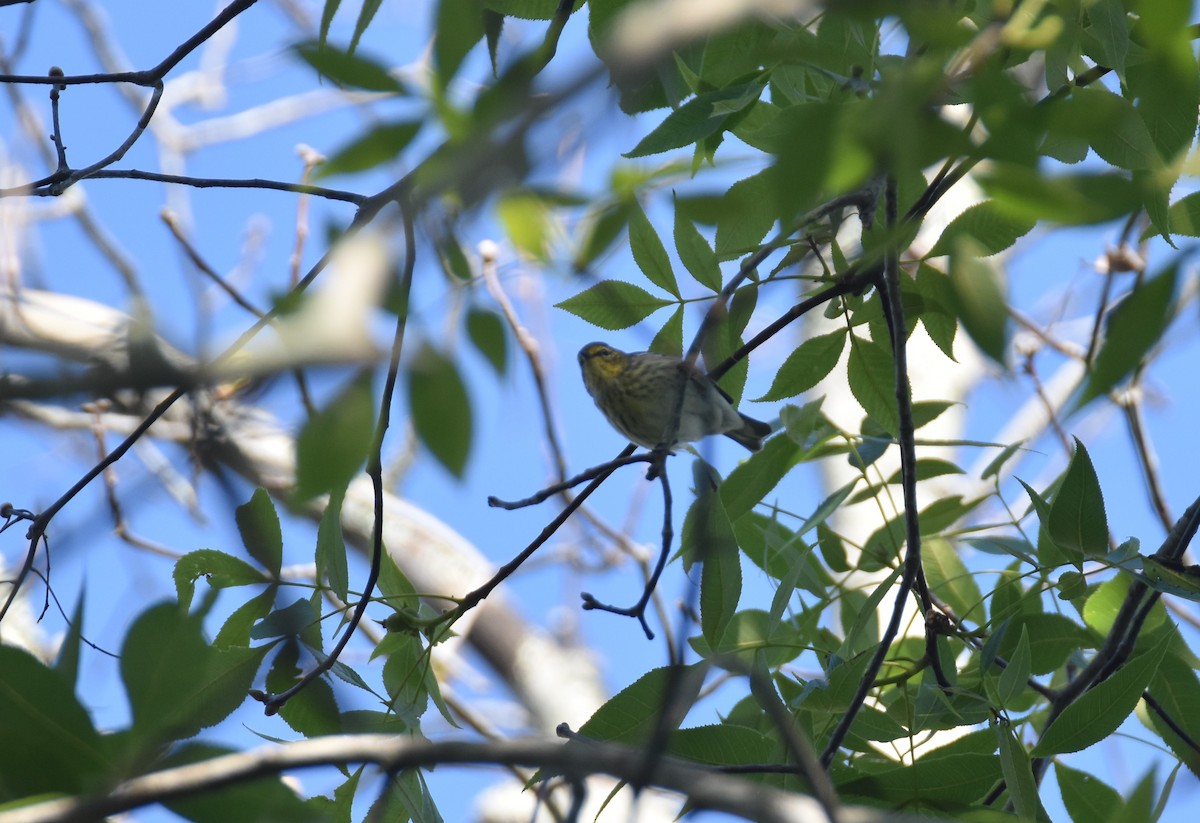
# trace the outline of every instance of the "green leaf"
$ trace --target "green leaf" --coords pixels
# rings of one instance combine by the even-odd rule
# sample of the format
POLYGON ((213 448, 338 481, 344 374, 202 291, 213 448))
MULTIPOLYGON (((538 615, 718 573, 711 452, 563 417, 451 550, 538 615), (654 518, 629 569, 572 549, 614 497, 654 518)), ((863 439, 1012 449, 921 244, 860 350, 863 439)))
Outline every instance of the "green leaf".
POLYGON ((771 438, 766 441, 762 450, 753 454, 733 470, 720 486, 720 497, 730 520, 736 520, 759 503, 796 464, 799 453, 798 447, 789 438, 771 438))
POLYGON ((327 43, 320 45, 311 41, 299 44, 294 48, 297 54, 322 75, 339 85, 371 91, 405 94, 406 90, 402 83, 394 77, 385 66, 362 56, 341 50, 327 43))
POLYGON ((334 152, 332 156, 317 169, 316 176, 321 179, 339 174, 359 172, 394 161, 422 128, 423 121, 411 120, 378 124, 373 126, 361 136, 334 152))
POLYGON ((1087 557, 1104 556, 1108 550, 1108 527, 1103 498, 1098 478, 1088 452, 1081 442, 1075 438, 1076 448, 1058 490, 1051 501, 1047 528, 1052 539, 1060 547, 1087 557))
POLYGON ((48 668, 26 651, 7 645, 0 646, 0 715, 3 719, 4 745, 0 747, 0 802, 43 794, 60 793, 72 794, 100 790, 112 766, 101 737, 94 728, 87 712, 77 700, 71 685, 61 674, 48 668))
POLYGON ((680 542, 680 549, 686 569, 699 561, 702 565, 700 592, 701 628, 710 646, 716 647, 736 609, 741 594, 742 580, 739 549, 730 519, 719 495, 708 489, 706 482, 685 517, 680 542))
MULTIPOLYGON (((256 489, 249 501, 236 509, 235 518, 242 541, 249 554, 275 578, 278 577, 282 562, 282 537, 279 519, 272 501, 266 490, 260 487, 256 489)), ((178 590, 179 578, 175 580, 178 590)))
POLYGON ((1168 654, 1163 660, 1150 685, 1150 692, 1176 728, 1172 728, 1156 710, 1147 713, 1153 727, 1176 755, 1186 764, 1193 774, 1200 774, 1200 753, 1176 731, 1178 727, 1194 741, 1200 733, 1200 680, 1191 665, 1174 654, 1168 654))
POLYGON ((355 50, 358 44, 380 6, 383 0, 363 0, 355 26, 350 45, 351 53, 355 50))
POLYGON ((839 785, 839 793, 849 801, 863 798, 875 803, 885 803, 890 806, 923 805, 932 797, 936 797, 939 805, 966 805, 980 800, 993 786, 1001 774, 999 759, 992 754, 956 753, 951 756, 937 756, 935 751, 910 765, 898 764, 883 766, 877 772, 854 777, 839 785))
POLYGON ((1027 626, 1022 625, 1020 637, 1015 650, 1011 657, 1007 661, 1007 665, 1000 675, 997 684, 997 695, 1001 706, 1006 707, 1010 706, 1025 690, 1032 671, 1032 657, 1027 626))
POLYGON ((1001 721, 993 724, 998 740, 1001 765, 1009 800, 1016 812, 1019 820, 1028 823, 1048 819, 1041 803, 1037 784, 1033 775, 1028 752, 1022 743, 1014 736, 1011 726, 1006 722, 1001 721))
MULTIPOLYGON (((924 541, 922 549, 922 560, 929 588, 954 609, 958 617, 971 621, 977 621, 982 617, 983 599, 974 578, 960 558, 954 544, 938 537, 924 541)), ((922 522, 923 533, 926 527, 922 522)))
POLYGON ((54 671, 58 673, 69 686, 76 687, 78 683, 78 675, 81 646, 86 586, 81 584, 75 608, 69 621, 67 633, 63 639, 54 662, 54 671))
POLYGON ((1007 631, 998 652, 1007 659, 1014 659, 1021 653, 1018 647, 1020 637, 1027 636, 1029 644, 1029 670, 1034 675, 1048 674, 1058 669, 1075 653, 1088 646, 1090 642, 1084 629, 1065 615, 1052 613, 1017 614, 1011 618, 1007 631))
POLYGON ((508 337, 503 319, 495 312, 475 306, 468 308, 466 316, 466 328, 470 341, 500 377, 506 373, 508 355, 508 337))
POLYGON ((443 89, 447 88, 467 54, 484 36, 482 10, 479 0, 439 0, 433 49, 433 60, 437 81, 443 89))
POLYGON ((1121 78, 1125 75, 1126 59, 1129 49, 1129 31, 1125 8, 1122 0, 1096 0, 1085 7, 1086 22, 1084 26, 1084 32, 1091 36, 1095 51, 1088 52, 1101 64, 1115 70, 1121 78))
MULTIPOLYGON (((792 590, 798 586, 820 597, 824 597, 832 581, 816 557, 812 548, 795 533, 791 531, 774 519, 758 512, 751 511, 744 514, 733 522, 735 536, 742 552, 769 575, 777 580, 790 582, 792 590)), ((786 602, 775 613, 777 618, 782 615, 782 607, 786 602)))
POLYGON ((731 116, 757 101, 763 90, 763 83, 756 82, 729 87, 697 96, 672 112, 629 152, 623 155, 631 159, 665 152, 701 141, 721 128, 731 116))
POLYGON ((1108 820, 1113 811, 1120 808, 1123 803, 1120 793, 1092 775, 1065 765, 1060 759, 1055 759, 1055 773, 1064 805, 1073 823, 1096 823, 1096 821, 1108 820))
POLYGON ((847 376, 851 393, 866 412, 869 419, 875 422, 887 433, 894 437, 898 429, 898 420, 896 408, 897 398, 895 387, 894 362, 888 344, 866 340, 856 336, 851 336, 851 345, 848 359, 847 376))
POLYGON ((453 360, 427 343, 423 343, 408 364, 407 377, 408 398, 413 424, 418 437, 440 463, 457 478, 462 478, 471 447, 473 427, 472 408, 465 384, 453 360))
MULTIPOLYGON (((560 4, 559 0, 484 0, 484 6, 508 16, 524 20, 550 20, 558 11, 560 4)), ((574 0, 572 11, 577 11, 582 7, 584 0, 574 0)))
POLYGON ((131 704, 134 734, 144 745, 151 746, 166 740, 187 738, 223 720, 245 700, 267 648, 215 648, 204 642, 199 618, 183 613, 175 603, 164 603, 148 609, 137 618, 129 630, 121 651, 121 674, 131 704))
POLYGON ((324 493, 346 488, 362 467, 370 451, 374 437, 375 417, 370 371, 364 369, 346 385, 335 398, 306 422, 296 440, 297 461, 296 500, 302 502, 324 493))
POLYGON ((1010 247, 1021 237, 1028 233, 1035 225, 1034 221, 1017 217, 1010 212, 997 206, 994 201, 984 201, 970 207, 951 221, 943 231, 927 258, 950 255, 961 238, 969 238, 974 244, 977 254, 984 257, 993 255, 1010 247))
POLYGON ((496 214, 516 249, 526 257, 544 264, 549 262, 552 227, 551 212, 546 199, 537 193, 522 188, 505 193, 499 197, 495 207, 496 214))
MULTIPOLYGON (((340 713, 332 688, 327 680, 318 679, 309 683, 280 707, 279 715, 293 730, 307 737, 340 733, 342 729, 340 713)), ((293 639, 282 644, 266 676, 266 689, 273 694, 280 694, 292 687, 300 678, 303 673, 298 665, 299 643, 293 639)))
POLYGON ((563 309, 594 325, 609 330, 618 330, 627 328, 643 320, 657 310, 673 302, 656 297, 640 287, 623 281, 605 280, 576 295, 554 305, 563 309))
POLYGON ((1171 635, 1166 633, 1154 648, 1134 657, 1110 677, 1094 687, 1064 709, 1045 731, 1031 755, 1037 757, 1080 751, 1110 736, 1133 711, 1140 699, 1143 691, 1154 675, 1171 641, 1171 635))
POLYGON ((321 518, 318 528, 315 555, 316 568, 318 581, 326 581, 334 593, 344 602, 348 602, 348 571, 346 549, 341 523, 343 495, 334 493, 330 498, 321 518))
POLYGON ((641 206, 635 202, 628 212, 630 248, 635 261, 642 273, 654 284, 678 298, 680 293, 665 247, 641 206))
POLYGON ((722 285, 722 277, 716 256, 708 242, 695 227, 691 220, 684 214, 682 209, 676 203, 674 229, 674 240, 679 257, 684 266, 698 282, 715 292, 720 292, 722 285))
POLYGON ((1010 332, 1007 312, 1002 310, 1007 301, 1004 288, 998 273, 991 265, 979 259, 982 252, 974 242, 964 237, 959 237, 951 253, 950 262, 950 283, 954 299, 956 312, 962 322, 963 327, 982 352, 1002 367, 1006 367, 1006 357, 1010 332))
POLYGON ((1179 264, 1175 262, 1160 274, 1148 280, 1129 294, 1111 311, 1106 320, 1104 341, 1098 352, 1087 381, 1077 398, 1071 405, 1071 411, 1078 410, 1097 397, 1105 395, 1139 366, 1153 346, 1159 342, 1167 330, 1179 264))
POLYGON ((1161 158, 1143 118, 1127 99, 1099 87, 1073 88, 1072 97, 1056 114, 1061 118, 1071 118, 1073 127, 1080 136, 1086 136, 1093 149, 1104 161, 1118 168, 1128 170, 1142 170, 1155 169, 1161 166, 1161 158))
POLYGON ((981 479, 986 480, 998 475, 1004 464, 1019 450, 1023 447, 1024 440, 1016 443, 1010 444, 1004 447, 996 457, 992 459, 984 469, 981 475, 981 479))
MULTIPOLYGON (((737 288, 728 304, 728 311, 719 315, 716 322, 708 327, 709 331, 701 343, 702 356, 707 367, 714 368, 732 355, 743 346, 744 341, 742 336, 756 305, 758 290, 757 283, 737 288)), ((730 398, 735 407, 739 405, 748 376, 749 358, 742 357, 717 382, 730 398)))
POLYGON ((773 205, 785 222, 813 207, 818 197, 829 188, 845 191, 861 184, 870 173, 872 160, 853 134, 854 127, 849 123, 849 106, 839 101, 806 101, 784 108, 755 135, 749 137, 777 158, 768 173, 774 190, 773 205))
MULTIPOLYGON (((936 477, 959 474, 965 474, 964 470, 951 462, 935 458, 924 458, 917 461, 915 469, 916 480, 920 481, 936 477)), ((902 469, 898 468, 887 479, 887 484, 898 484, 902 482, 902 469)))
POLYGON ((188 553, 176 562, 173 575, 180 606, 185 610, 190 607, 194 591, 195 581, 203 575, 211 587, 216 589, 269 582, 270 578, 243 560, 216 550, 204 549, 188 553))
POLYGON ((1082 564, 1083 560, 1082 552, 1065 547, 1057 546, 1049 533, 1048 524, 1050 516, 1050 505, 1045 498, 1021 479, 1016 478, 1026 491, 1037 514, 1040 522, 1037 550, 1040 565, 1050 568, 1056 568, 1068 562, 1074 563, 1078 567, 1082 564))
POLYGON ((797 535, 803 535, 816 526, 819 530, 833 513, 839 509, 859 481, 856 477, 827 496, 797 530, 797 535))
MULTIPOLYGON (((702 684, 707 667, 701 663, 689 666, 656 668, 649 671, 608 700, 579 728, 579 737, 583 739, 637 745, 647 741, 656 727, 665 701, 678 701, 677 705, 684 706, 691 705, 702 684)), ((588 744, 571 741, 568 746, 588 744)))
POLYGON ((767 234, 776 221, 777 212, 774 206, 774 183, 770 171, 762 171, 737 181, 727 190, 721 200, 721 211, 717 226, 715 248, 718 258, 727 259, 753 251, 767 234))
MULTIPOLYGON (((1127 598, 1132 579, 1129 575, 1119 575, 1103 582, 1092 590, 1084 604, 1082 615, 1085 624, 1094 632, 1100 636, 1105 637, 1111 633, 1127 598)), ((1143 627, 1145 631, 1153 630, 1167 621, 1165 610, 1160 601, 1155 604, 1147 616, 1143 627)))
POLYGON ((488 52, 493 76, 498 75, 498 60, 497 53, 505 19, 503 14, 488 8, 484 8, 482 14, 488 52))
POLYGON ((1200 567, 1193 565, 1185 565, 1176 561, 1166 561, 1150 555, 1140 555, 1145 581, 1157 591, 1168 593, 1194 601, 1200 601, 1200 567))
POLYGON ((831 372, 837 364, 844 349, 847 335, 845 331, 841 330, 810 338, 799 345, 787 358, 777 371, 770 389, 754 402, 773 401, 796 396, 810 389, 831 372))
POLYGON ((251 639, 250 634, 254 625, 265 617, 273 608, 277 592, 277 585, 268 587, 262 592, 241 605, 231 613, 213 640, 213 644, 215 648, 238 647, 248 647, 251 639))
POLYGON ((683 332, 684 307, 680 305, 671 314, 667 321, 656 333, 648 349, 650 351, 666 355, 682 358, 683 354, 682 336, 683 332))
POLYGON ((678 730, 672 737, 667 750, 672 755, 712 766, 733 766, 769 762, 776 754, 776 746, 768 736, 754 729, 727 723, 678 730))
MULTIPOLYGON (((1168 213, 1172 234, 1193 237, 1200 237, 1200 192, 1194 192, 1181 198, 1170 206, 1168 213)), ((1149 228, 1148 232, 1153 233, 1149 228)))
MULTIPOLYGON (((852 613, 856 613, 851 626, 836 654, 841 660, 847 660, 858 654, 878 645, 877 618, 877 610, 884 597, 900 577, 901 568, 897 567, 884 579, 876 584, 869 596, 854 604, 852 613)), ((852 592, 844 589, 843 598, 849 605, 854 598, 846 599, 846 595, 852 592)), ((859 594, 856 590, 852 594, 859 594)))
MULTIPOLYGON (((1142 118, 1160 156, 1167 163, 1173 162, 1193 144, 1200 107, 1200 72, 1189 42, 1188 26, 1171 26, 1166 43, 1147 52, 1145 61, 1130 66, 1128 72, 1129 97, 1137 99, 1137 112, 1142 118)), ((1148 28, 1154 15, 1172 6, 1171 2, 1154 3, 1141 10, 1141 25, 1148 28)), ((1190 12, 1190 2, 1175 3, 1177 11, 1182 9, 1185 22, 1190 12)), ((1169 11, 1163 17, 1170 17, 1173 12, 1169 11)))
POLYGON ((329 30, 333 19, 340 5, 340 0, 325 0, 322 10, 321 20, 319 27, 319 39, 318 43, 321 48, 325 46, 329 30))
POLYGON ((288 606, 274 610, 254 626, 249 635, 254 639, 281 638, 294 638, 312 629, 318 623, 319 617, 310 600, 302 597, 297 599, 288 606))
POLYGON ((599 203, 580 220, 574 237, 578 238, 572 258, 571 264, 574 271, 581 272, 586 271, 606 252, 616 244, 629 219, 630 206, 624 202, 612 203, 599 203))

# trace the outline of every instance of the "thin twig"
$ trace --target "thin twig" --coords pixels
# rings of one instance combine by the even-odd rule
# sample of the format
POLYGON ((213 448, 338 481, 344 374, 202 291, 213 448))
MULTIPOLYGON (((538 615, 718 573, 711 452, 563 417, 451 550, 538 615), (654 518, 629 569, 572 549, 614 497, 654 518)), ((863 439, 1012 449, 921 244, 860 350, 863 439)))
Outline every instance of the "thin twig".
MULTIPOLYGON (((363 618, 381 571, 383 551, 384 507, 383 469, 382 450, 389 424, 396 383, 398 378, 408 313, 404 311, 397 315, 387 375, 379 404, 379 416, 366 469, 367 475, 371 478, 374 496, 374 521, 373 525, 370 569, 360 597, 340 637, 329 654, 284 692, 264 699, 266 715, 275 714, 290 698, 333 667, 363 618)), ((401 204, 401 218, 404 230, 405 256, 398 289, 402 306, 408 304, 416 259, 416 242, 413 213, 408 202, 401 204)))

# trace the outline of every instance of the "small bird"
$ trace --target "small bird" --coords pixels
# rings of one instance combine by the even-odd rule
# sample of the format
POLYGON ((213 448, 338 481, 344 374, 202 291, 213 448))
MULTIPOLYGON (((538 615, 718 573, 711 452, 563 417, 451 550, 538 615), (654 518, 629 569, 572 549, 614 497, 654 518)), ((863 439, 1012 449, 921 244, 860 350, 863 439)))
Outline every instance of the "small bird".
POLYGON ((695 441, 712 434, 724 434, 751 451, 759 451, 764 438, 772 432, 770 425, 742 414, 735 409, 731 398, 708 376, 679 358, 649 352, 625 353, 598 341, 582 347, 578 355, 585 387, 612 426, 632 442, 647 448, 672 448, 678 443, 695 441), (686 386, 675 434, 670 443, 665 443, 678 401, 680 386, 686 386))

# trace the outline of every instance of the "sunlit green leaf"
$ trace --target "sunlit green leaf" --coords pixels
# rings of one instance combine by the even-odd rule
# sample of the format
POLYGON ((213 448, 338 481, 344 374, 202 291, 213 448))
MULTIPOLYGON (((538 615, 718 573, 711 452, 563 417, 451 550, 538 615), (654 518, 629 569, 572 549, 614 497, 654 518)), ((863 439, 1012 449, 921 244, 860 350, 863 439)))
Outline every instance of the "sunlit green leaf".
POLYGON ((624 329, 636 324, 664 306, 671 305, 672 301, 656 297, 640 287, 623 281, 605 280, 576 295, 554 305, 563 309, 598 327, 610 330, 624 329))
MULTIPOLYGON (((939 538, 923 541, 922 560, 930 589, 955 610, 959 618, 977 621, 982 614, 983 599, 974 578, 960 558, 953 542, 939 538)), ((922 532, 926 531, 929 527, 922 523, 922 532)))
POLYGON ((844 331, 837 331, 807 339, 793 351, 779 368, 767 393, 755 402, 773 401, 796 396, 812 388, 830 373, 837 364, 845 347, 847 335, 844 331))
POLYGON ((1076 448, 1057 492, 1051 501, 1047 528, 1056 545, 1067 550, 1080 553, 1087 558, 1106 554, 1108 547, 1108 528, 1103 497, 1096 472, 1086 448, 1076 439, 1076 448))

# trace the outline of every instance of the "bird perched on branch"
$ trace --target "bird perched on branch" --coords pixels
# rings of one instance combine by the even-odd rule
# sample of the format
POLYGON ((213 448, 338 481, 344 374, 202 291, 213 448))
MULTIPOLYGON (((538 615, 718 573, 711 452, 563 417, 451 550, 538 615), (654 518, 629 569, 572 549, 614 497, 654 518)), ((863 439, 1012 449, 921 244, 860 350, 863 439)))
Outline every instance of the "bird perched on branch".
POLYGON ((713 434, 724 434, 751 451, 759 450, 765 437, 771 433, 770 425, 737 412, 729 396, 708 376, 682 359, 650 352, 625 353, 598 341, 582 347, 578 356, 585 386, 612 426, 632 442, 647 448, 671 448, 680 443, 694 441, 713 434), (673 419, 677 407, 680 411, 677 426, 673 419), (681 387, 684 393, 682 405, 679 401, 681 387))

